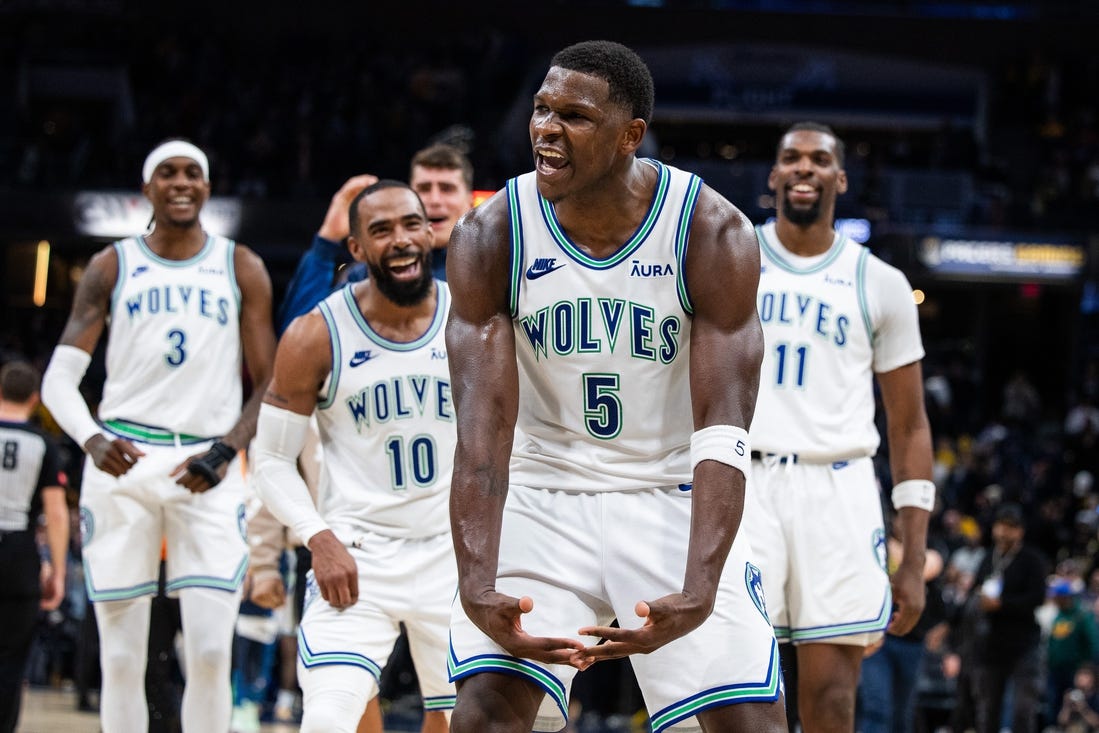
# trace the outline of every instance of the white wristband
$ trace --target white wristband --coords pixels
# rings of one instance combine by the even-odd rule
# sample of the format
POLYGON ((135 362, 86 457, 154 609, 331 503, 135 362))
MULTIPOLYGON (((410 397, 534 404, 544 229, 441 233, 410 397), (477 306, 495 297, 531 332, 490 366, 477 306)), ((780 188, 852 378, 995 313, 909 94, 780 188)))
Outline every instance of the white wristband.
POLYGON ((748 433, 742 428, 729 425, 714 425, 695 431, 691 437, 690 448, 692 471, 702 460, 714 460, 739 469, 746 478, 749 474, 751 460, 748 433))
POLYGON ((80 348, 68 345, 57 345, 42 378, 41 397, 43 403, 59 426, 83 449, 86 442, 92 437, 103 432, 92 416, 85 400, 78 388, 91 361, 91 355, 80 348))
POLYGON ((296 462, 304 446, 309 423, 308 417, 264 402, 259 411, 256 434, 252 441, 252 475, 254 486, 265 505, 281 523, 292 528, 304 543, 320 532, 329 528, 317 509, 304 480, 297 469, 296 462))
POLYGON ((919 508, 930 512, 934 508, 936 492, 934 483, 929 480, 911 479, 900 482, 892 488, 892 502, 895 509, 899 509, 910 506, 919 508))

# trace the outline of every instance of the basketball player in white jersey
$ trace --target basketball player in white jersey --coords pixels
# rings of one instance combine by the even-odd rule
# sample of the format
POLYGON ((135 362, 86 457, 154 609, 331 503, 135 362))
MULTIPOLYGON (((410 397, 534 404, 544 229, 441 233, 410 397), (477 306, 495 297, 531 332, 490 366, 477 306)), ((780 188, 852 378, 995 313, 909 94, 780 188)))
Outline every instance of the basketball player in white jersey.
POLYGON ((749 458, 747 428, 752 418, 762 344, 755 303, 759 253, 750 223, 734 206, 686 172, 636 157, 652 111, 653 89, 649 70, 634 52, 614 42, 584 42, 559 52, 534 98, 530 129, 536 167, 464 218, 452 236, 447 278, 455 294, 447 335, 459 422, 450 510, 460 578, 451 631, 450 672, 460 685, 451 729, 458 732, 556 730, 562 726, 574 673, 602 659, 630 656, 656 732, 698 725, 709 731, 779 731, 785 728, 778 652, 749 548, 738 536, 749 458))
POLYGON ((244 482, 237 453, 249 443, 274 356, 270 278, 260 258, 247 248, 203 230, 198 216, 210 193, 208 157, 197 147, 179 139, 155 147, 143 165, 143 192, 153 207, 153 228, 148 234, 115 242, 92 257, 75 293, 71 315, 44 377, 42 399, 59 424, 87 454, 81 497, 83 553, 89 597, 96 605, 102 672, 101 716, 104 733, 141 733, 149 725, 144 683, 151 597, 156 593, 162 540, 166 541, 167 593, 180 597, 186 682, 180 718, 184 732, 227 730, 231 710, 230 675, 231 641, 247 559, 243 528, 244 482), (78 388, 103 330, 107 330, 106 380, 96 422, 78 388), (242 360, 255 390, 242 408, 242 360))
POLYGON ((457 581, 448 514, 449 489, 456 436, 444 328, 451 298, 446 284, 431 277, 432 234, 426 210, 415 192, 405 183, 384 179, 364 189, 351 203, 349 249, 371 272, 366 280, 343 287, 292 323, 280 341, 274 375, 261 409, 254 453, 256 486, 270 511, 304 540, 312 552, 312 570, 298 640, 300 682, 304 697, 302 731, 320 733, 355 731, 404 622, 424 701, 424 732, 445 733, 455 694, 446 669, 450 607, 457 581), (325 458, 315 506, 296 466, 314 412, 325 458))
POLYGON ((847 190, 842 143, 827 126, 800 122, 783 135, 769 180, 777 202, 777 222, 757 228, 762 261, 757 305, 766 344, 752 429, 753 473, 743 524, 759 560, 771 618, 780 640, 796 645, 800 723, 806 732, 853 730, 855 696, 863 652, 881 641, 883 631, 904 635, 918 620, 924 604, 923 570, 929 512, 934 502, 930 432, 924 407, 920 363, 923 353, 911 288, 902 274, 832 228, 836 197, 847 190), (873 380, 876 375, 887 417, 890 461, 904 549, 903 559, 891 582, 886 570, 884 525, 872 458, 878 447, 873 380))

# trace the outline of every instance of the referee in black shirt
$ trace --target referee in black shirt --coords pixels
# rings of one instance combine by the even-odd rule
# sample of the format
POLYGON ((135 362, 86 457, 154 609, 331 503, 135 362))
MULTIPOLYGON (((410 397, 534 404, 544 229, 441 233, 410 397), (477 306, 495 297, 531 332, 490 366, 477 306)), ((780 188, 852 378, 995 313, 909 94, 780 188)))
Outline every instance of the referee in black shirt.
POLYGON ((13 361, 0 368, 0 448, 2 452, 0 475, 0 733, 10 733, 15 730, 21 704, 23 676, 35 629, 39 609, 54 610, 64 598, 65 565, 69 535, 69 517, 57 451, 51 439, 28 421, 39 397, 40 374, 29 362, 13 361), (36 542, 35 527, 40 513, 46 516, 46 532, 50 561, 44 572, 36 542))

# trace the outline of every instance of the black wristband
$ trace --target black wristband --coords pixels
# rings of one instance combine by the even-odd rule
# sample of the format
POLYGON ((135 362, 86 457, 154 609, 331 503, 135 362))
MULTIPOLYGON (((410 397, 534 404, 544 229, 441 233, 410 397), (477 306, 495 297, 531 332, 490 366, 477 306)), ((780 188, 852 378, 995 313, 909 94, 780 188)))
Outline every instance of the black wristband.
POLYGON ((216 486, 221 481, 221 477, 218 473, 219 468, 233 459, 238 452, 218 439, 207 452, 193 459, 188 465, 188 470, 192 473, 201 477, 207 481, 211 487, 216 486))

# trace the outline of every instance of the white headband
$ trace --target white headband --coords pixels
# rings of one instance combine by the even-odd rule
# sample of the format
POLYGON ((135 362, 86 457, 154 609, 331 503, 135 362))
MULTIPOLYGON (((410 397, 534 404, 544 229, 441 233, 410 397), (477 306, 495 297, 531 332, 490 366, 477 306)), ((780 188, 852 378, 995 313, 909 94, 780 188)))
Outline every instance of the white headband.
POLYGON ((162 144, 152 150, 145 160, 143 167, 143 182, 149 183, 157 167, 167 159, 175 157, 182 157, 194 160, 202 168, 204 180, 209 182, 209 165, 207 155, 196 146, 186 141, 174 140, 162 144))

